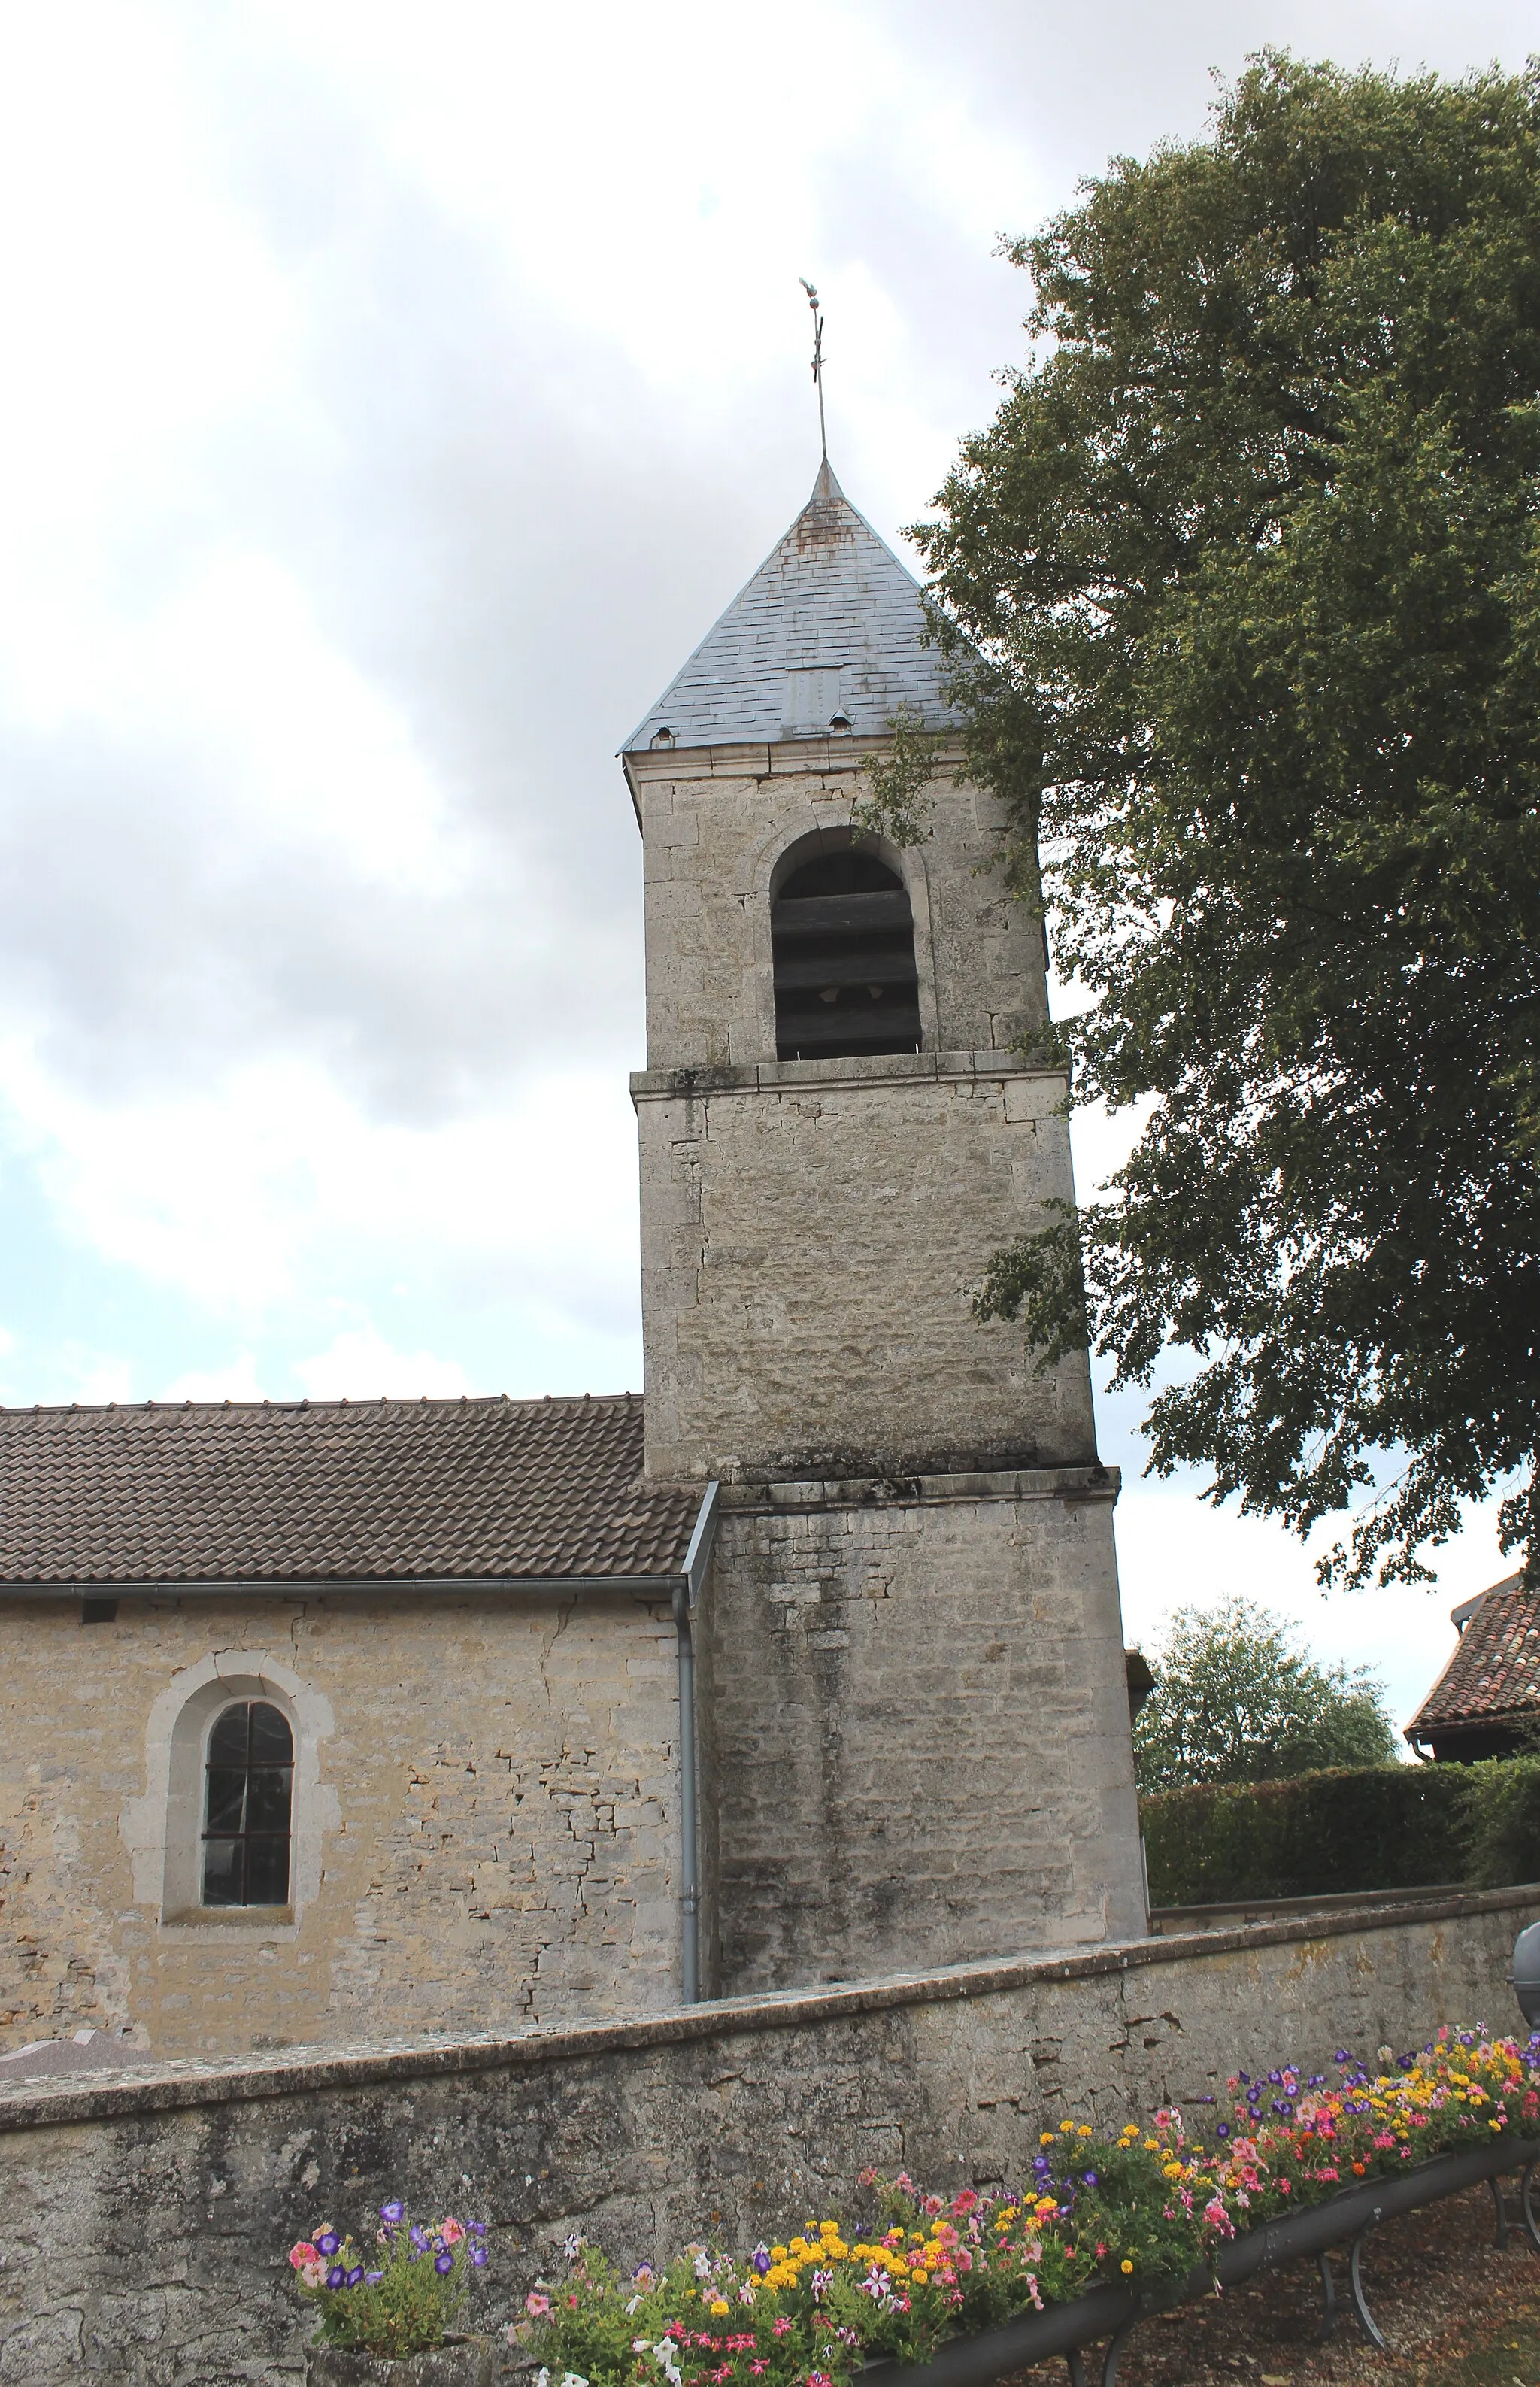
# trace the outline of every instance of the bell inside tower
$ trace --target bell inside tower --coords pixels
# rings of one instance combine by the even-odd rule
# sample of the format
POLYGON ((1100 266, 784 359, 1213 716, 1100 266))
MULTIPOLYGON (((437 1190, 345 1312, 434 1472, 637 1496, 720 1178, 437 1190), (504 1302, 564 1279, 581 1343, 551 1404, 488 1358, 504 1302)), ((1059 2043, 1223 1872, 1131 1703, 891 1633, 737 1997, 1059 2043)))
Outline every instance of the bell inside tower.
POLYGON ((913 921, 909 896, 899 875, 872 853, 852 847, 823 852, 793 871, 778 891, 771 915, 778 1058, 782 1060, 903 1054, 920 1050, 921 1034, 913 921))

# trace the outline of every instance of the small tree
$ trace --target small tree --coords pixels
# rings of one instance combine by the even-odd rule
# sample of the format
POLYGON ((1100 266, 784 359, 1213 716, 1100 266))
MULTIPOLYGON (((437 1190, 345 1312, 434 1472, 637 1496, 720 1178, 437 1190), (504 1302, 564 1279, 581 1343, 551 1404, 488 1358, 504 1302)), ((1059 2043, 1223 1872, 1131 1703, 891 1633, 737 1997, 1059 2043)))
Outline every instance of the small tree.
POLYGON ((1381 1682, 1365 1668, 1320 1667, 1291 1646, 1293 1628, 1267 1609, 1238 1597, 1211 1611, 1190 1606, 1177 1610, 1155 1664, 1155 1687, 1141 1710, 1133 1733, 1138 1786, 1142 1794, 1201 1784, 1278 1779, 1326 1767, 1375 1765, 1395 1762, 1398 1745, 1381 1682))

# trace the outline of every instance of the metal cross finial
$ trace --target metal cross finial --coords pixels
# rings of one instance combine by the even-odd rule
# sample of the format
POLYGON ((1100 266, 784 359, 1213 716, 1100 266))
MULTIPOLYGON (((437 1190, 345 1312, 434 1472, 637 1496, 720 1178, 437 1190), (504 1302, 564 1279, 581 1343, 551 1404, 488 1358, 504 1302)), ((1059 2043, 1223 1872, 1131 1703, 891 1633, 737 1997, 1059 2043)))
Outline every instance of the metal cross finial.
POLYGON ((803 277, 799 277, 802 285, 806 293, 814 325, 814 340, 812 365, 813 375, 817 392, 823 463, 827 463, 827 434, 822 371, 823 367, 822 344, 824 322, 816 288, 803 277))

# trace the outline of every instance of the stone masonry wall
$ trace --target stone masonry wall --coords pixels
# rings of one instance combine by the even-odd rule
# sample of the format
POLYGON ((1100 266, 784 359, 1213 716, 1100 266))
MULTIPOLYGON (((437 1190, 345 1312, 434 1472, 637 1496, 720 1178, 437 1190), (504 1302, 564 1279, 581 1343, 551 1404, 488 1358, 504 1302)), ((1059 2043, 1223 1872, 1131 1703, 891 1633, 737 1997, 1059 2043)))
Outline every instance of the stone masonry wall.
POLYGON ((1038 1373, 1017 1326, 973 1318, 969 1293, 997 1246, 1045 1221, 1045 1205, 1073 1193, 1062 1077, 966 1055, 923 1055, 871 1060, 773 1064, 691 1084, 656 1075, 634 1080, 641 1142, 643 1297, 649 1472, 671 1482, 769 1473, 849 1475, 982 1466, 1083 1463, 1095 1456, 1090 1374, 1083 1354, 1038 1373))
POLYGON ((6 2387, 62 2387, 86 2377, 133 2387, 211 2387, 302 2378, 307 2330, 284 2258, 287 2244, 323 2216, 355 2224, 391 2192, 488 2217, 492 2227, 486 2322, 505 2317, 564 2230, 579 2228, 626 2262, 702 2234, 744 2245, 838 2204, 862 2166, 906 2166, 944 2191, 1019 2177, 1041 2128, 1070 2114, 1103 2126, 1214 2090, 1235 2068, 1420 2041, 1443 2019, 1518 2026, 1507 1963, 1515 1931, 1540 1913, 1540 1888, 1131 1944, 1060 1960, 991 1966, 593 2027, 311 2061, 271 2058, 248 2066, 0 2092, 0 2158, 7 2189, 5 2261, 0 2266, 0 2381, 6 2387))
MULTIPOLYGON (((775 1018, 769 915, 776 862, 795 841, 817 832, 846 832, 873 741, 798 741, 787 747, 712 750, 630 757, 641 806, 645 883, 649 1067, 654 1069, 753 1064, 776 1058, 775 1018)), ((908 883, 915 919, 927 1047, 947 1051, 1007 1051, 1048 1017, 1041 930, 1023 906, 1007 894, 995 857, 1005 816, 992 798, 953 780, 953 758, 938 759, 930 832, 915 847, 883 855, 908 883)))
POLYGON ((702 1776, 715 1787, 706 1811, 707 1941, 715 1982, 734 1995, 1140 1933, 1145 1923, 1112 1522, 1114 1482, 1090 1471, 728 1491, 700 1631, 702 1776))
POLYGON ((0 1602, 0 2047, 95 2025, 168 2056, 435 2028, 451 2032, 668 2005, 677 1995, 677 1720, 674 1629, 667 1610, 603 1596, 560 1603, 434 1593, 379 1598, 182 1599, 124 1596, 116 1623, 82 1625, 77 1601, 0 1602), (214 1650, 227 1673, 248 1652, 300 1679, 328 1724, 317 1748, 320 1879, 292 1925, 252 1931, 239 1911, 182 1926, 161 1920, 158 1864, 131 1849, 149 1800, 151 1714, 158 1699, 214 1650))

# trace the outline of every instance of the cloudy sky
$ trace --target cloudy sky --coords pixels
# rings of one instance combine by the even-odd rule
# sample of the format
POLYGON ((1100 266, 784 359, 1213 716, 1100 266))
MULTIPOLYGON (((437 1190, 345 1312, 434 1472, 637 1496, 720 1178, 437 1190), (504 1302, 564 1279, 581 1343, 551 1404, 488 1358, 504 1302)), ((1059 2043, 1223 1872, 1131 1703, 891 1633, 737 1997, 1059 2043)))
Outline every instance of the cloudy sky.
MULTIPOLYGON (((11 1401, 613 1388, 640 1383, 634 1133, 625 1074, 642 1055, 638 849, 613 750, 805 498, 816 460, 801 273, 826 297, 831 452, 848 491, 890 539, 925 508, 960 436, 993 411, 995 370, 1020 355, 1024 284, 991 254, 998 233, 1029 229, 1113 153, 1202 130, 1211 77, 1265 41, 1352 63, 1521 64, 1533 15, 1518 6, 1104 0, 824 0, 552 7, 527 0, 193 0, 0 7, 0 252, 7 364, 0 387, 0 1396, 11 1401)), ((1135 1408, 1106 1406, 1103 1443, 1132 1478, 1119 1519, 1129 1625, 1149 1638, 1174 1598, 1258 1593, 1298 1616, 1319 1650, 1381 1665, 1404 1714, 1444 1659, 1448 1603, 1500 1572, 1489 1514, 1444 1556, 1439 1591, 1321 1604, 1306 1557, 1276 1530, 1204 1509, 1192 1484, 1140 1489, 1135 1408)))

